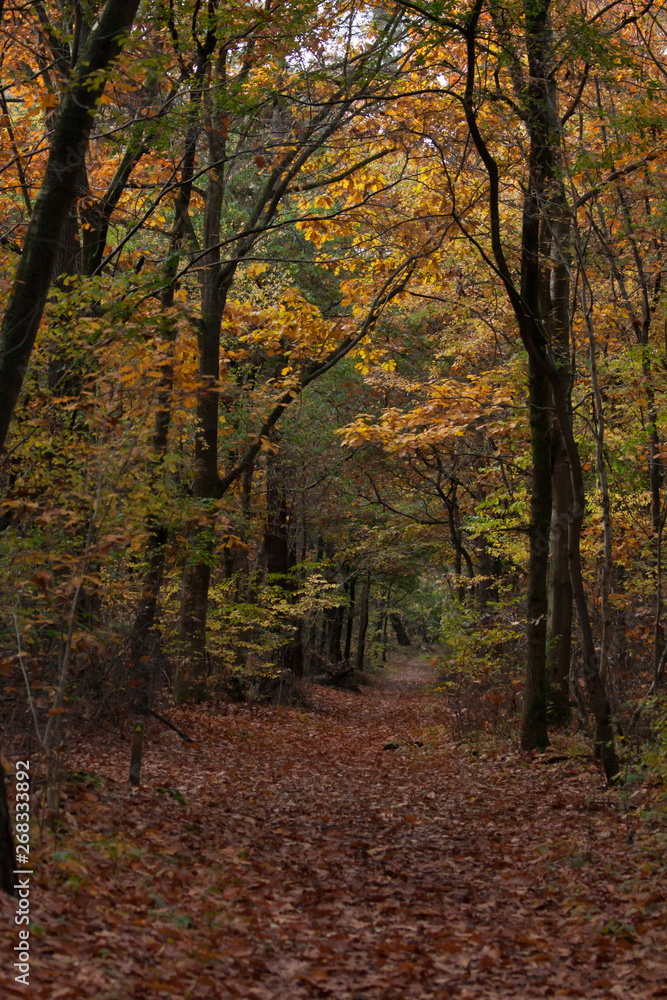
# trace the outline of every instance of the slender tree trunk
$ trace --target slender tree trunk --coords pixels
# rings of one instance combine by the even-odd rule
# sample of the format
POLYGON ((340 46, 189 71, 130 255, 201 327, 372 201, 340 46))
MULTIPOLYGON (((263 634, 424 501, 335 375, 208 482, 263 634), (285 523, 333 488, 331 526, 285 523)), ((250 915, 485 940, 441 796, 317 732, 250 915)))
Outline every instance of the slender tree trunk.
POLYGON ((331 631, 329 643, 329 657, 332 663, 337 664, 341 662, 341 643, 344 615, 344 606, 338 606, 334 609, 334 613, 331 625, 331 631))
POLYGON ((456 592, 458 603, 462 606, 465 600, 465 586, 461 583, 462 571, 462 557, 460 548, 455 548, 455 552, 454 569, 457 582, 456 592))
MULTIPOLYGON (((176 278, 186 231, 196 157, 201 99, 201 78, 206 68, 202 64, 191 92, 183 161, 168 255, 165 263, 160 301, 162 312, 159 325, 160 338, 166 347, 166 354, 162 362, 152 443, 153 458, 152 480, 155 484, 163 472, 163 461, 167 451, 169 430, 171 421, 176 323, 172 312, 176 288, 176 278)), ((135 686, 135 712, 146 715, 150 706, 150 659, 153 655, 155 640, 152 634, 157 615, 158 601, 166 565, 165 551, 168 539, 168 528, 159 516, 152 514, 148 519, 147 567, 132 632, 131 646, 133 667, 131 676, 135 686)), ((98 252, 91 246, 90 254, 98 252)), ((128 162, 126 170, 131 169, 128 162)))
MULTIPOLYGON (((266 475, 267 479, 267 517, 264 538, 264 550, 269 581, 283 589, 292 604, 296 581, 293 575, 296 564, 296 548, 290 544, 290 520, 287 494, 284 479, 284 470, 277 459, 270 457, 267 461, 266 475)), ((299 618, 286 615, 284 625, 293 632, 285 643, 277 652, 277 665, 283 669, 289 669, 298 677, 303 676, 303 665, 302 622, 299 618)))
POLYGON ((547 722, 546 658, 546 638, 548 605, 547 584, 549 549, 549 532, 551 516, 551 431, 549 386, 546 378, 532 359, 529 359, 530 422, 532 459, 530 546, 527 605, 528 616, 527 629, 527 655, 521 747, 526 750, 545 747, 548 743, 547 722))
POLYGON ((554 442, 555 452, 552 477, 551 555, 549 586, 549 616, 547 632, 548 680, 549 719, 557 725, 565 724, 570 718, 570 699, 569 678, 570 670, 573 599, 568 560, 568 538, 569 514, 572 504, 572 487, 569 465, 560 433, 557 426, 554 430, 554 442))
POLYGON ((355 669, 361 672, 364 668, 365 648, 366 637, 369 619, 370 577, 370 571, 366 571, 360 602, 360 609, 359 626, 355 662, 355 669))
POLYGON ((393 581, 389 581, 383 602, 383 611, 378 621, 376 632, 376 636, 381 648, 381 662, 386 663, 387 655, 389 612, 390 599, 393 587, 393 581))
POLYGON ((595 335, 592 314, 592 301, 587 301, 585 284, 582 284, 582 309, 584 313, 588 332, 590 365, 596 411, 594 423, 594 432, 596 447, 596 469, 601 496, 603 527, 603 560, 600 592, 602 629, 600 648, 600 673, 605 684, 608 679, 610 634, 611 630, 611 614, 609 600, 611 586, 612 554, 611 508, 604 451, 605 437, 605 421, 604 404, 598 380, 595 335))
MULTIPOLYGON (((193 499, 206 501, 220 497, 220 481, 218 473, 218 389, 221 322, 227 294, 233 278, 235 268, 228 268, 223 279, 220 264, 220 223, 224 194, 224 168, 220 166, 225 154, 225 142, 210 128, 209 133, 209 157, 211 164, 217 165, 209 171, 204 217, 203 245, 207 252, 201 261, 202 273, 201 317, 198 328, 198 362, 199 385, 197 393, 193 499)), ((175 677, 174 694, 178 700, 202 697, 207 667, 206 654, 206 620, 214 536, 213 518, 202 505, 200 526, 192 532, 189 541, 190 556, 182 580, 179 634, 181 646, 181 660, 175 677)))
MULTIPOLYGON (((657 411, 649 350, 649 337, 653 311, 658 301, 664 271, 660 267, 646 271, 637 241, 632 215, 626 194, 620 184, 617 195, 624 221, 625 235, 634 259, 637 274, 631 280, 635 290, 640 292, 641 311, 639 313, 635 296, 630 294, 625 274, 625 264, 611 251, 612 242, 602 206, 598 203, 599 224, 605 241, 609 247, 609 257, 612 273, 616 281, 638 344, 642 350, 642 365, 647 403, 648 469, 649 494, 651 499, 651 519, 656 546, 656 568, 657 578, 654 629, 654 671, 658 666, 664 645, 664 633, 662 625, 661 546, 665 512, 662 511, 661 496, 663 473, 657 411)), ((607 130, 604 121, 608 118, 603 103, 599 77, 595 77, 597 105, 601 126, 600 131, 606 151, 608 151, 607 130)), ((649 198, 646 194, 645 203, 650 220, 649 198)))
POLYGON ((662 624, 663 601, 662 594, 662 542, 665 513, 662 509, 661 497, 663 477, 660 441, 658 430, 658 415, 648 359, 648 343, 644 346, 643 361, 646 377, 646 387, 648 406, 649 436, 649 488, 651 499, 651 518, 655 542, 656 558, 656 588, 654 634, 654 672, 658 670, 665 643, 664 630, 662 624))
MULTIPOLYGON (((545 335, 545 325, 539 309, 542 285, 540 215, 554 201, 553 196, 566 207, 562 186, 561 127, 556 98, 553 41, 550 19, 550 0, 525 1, 523 8, 528 77, 521 84, 521 97, 530 144, 529 176, 525 195, 522 236, 521 287, 517 288, 506 258, 501 235, 499 168, 482 135, 475 100, 475 88, 478 80, 477 53, 479 22, 483 7, 482 0, 476 0, 469 12, 465 29, 467 57, 466 83, 462 103, 472 140, 487 171, 489 183, 490 238, 494 261, 516 316, 522 341, 529 356, 546 376, 551 386, 553 403, 569 461, 572 481, 573 505, 570 514, 568 554, 574 600, 582 634, 583 671, 597 727, 596 741, 608 781, 618 773, 609 706, 594 644, 581 568, 580 537, 585 508, 585 498, 580 457, 573 429, 572 411, 569 402, 571 375, 569 362, 556 363, 545 335)), ((545 221, 562 218, 562 210, 556 206, 556 212, 546 213, 545 221)))
MULTIPOLYGON (((487 607, 489 601, 497 600, 497 590, 494 586, 493 581, 493 563, 489 553, 486 539, 482 535, 476 539, 476 547, 479 583, 478 584, 478 603, 479 611, 483 613, 487 607)), ((482 495, 480 490, 479 498, 481 499, 482 495)))
POLYGON ((347 618, 345 644, 343 658, 343 662, 349 663, 351 654, 351 648, 355 610, 356 574, 351 574, 349 581, 349 602, 347 618))
POLYGON ((551 490, 552 448, 550 394, 545 365, 540 362, 546 355, 544 317, 550 311, 550 291, 543 264, 551 246, 550 233, 544 217, 545 189, 550 178, 552 166, 551 135, 539 117, 539 110, 549 105, 546 53, 542 51, 545 36, 549 34, 548 5, 543 5, 526 14, 526 32, 529 61, 543 76, 531 79, 529 100, 532 104, 529 128, 531 139, 528 169, 528 180, 523 203, 521 254, 521 309, 518 316, 523 341, 533 348, 528 354, 529 396, 532 467, 530 521, 530 546, 527 603, 527 655, 521 747, 527 750, 548 746, 547 719, 546 646, 548 602, 548 568, 552 495, 551 490))
POLYGON ((468 579, 473 579, 475 574, 472 560, 462 541, 462 535, 459 525, 460 521, 458 504, 456 497, 456 487, 455 485, 449 495, 443 497, 447 513, 450 532, 450 538, 455 552, 455 573, 458 579, 457 588, 457 597, 460 604, 464 604, 466 593, 466 587, 461 578, 462 574, 462 561, 465 561, 468 579))
POLYGON ((154 653, 156 639, 152 633, 157 615, 158 600, 165 569, 165 547, 168 541, 168 528, 158 519, 153 519, 149 526, 149 534, 147 546, 147 558, 148 566, 142 584, 141 597, 133 625, 131 641, 131 653, 132 657, 131 678, 133 686, 133 709, 136 715, 146 715, 150 709, 152 669, 150 661, 154 653))
POLYGON ((559 422, 567 451, 571 473, 573 493, 573 506, 570 513, 568 557, 574 600, 581 633, 583 659, 582 670, 592 711, 596 722, 595 746, 602 762, 607 779, 612 782, 618 773, 618 761, 615 750, 610 706, 604 681, 599 668, 599 656, 595 646, 588 608, 582 570, 580 541, 586 502, 580 456, 568 413, 566 394, 562 389, 558 392, 558 379, 554 376, 552 383, 559 422))

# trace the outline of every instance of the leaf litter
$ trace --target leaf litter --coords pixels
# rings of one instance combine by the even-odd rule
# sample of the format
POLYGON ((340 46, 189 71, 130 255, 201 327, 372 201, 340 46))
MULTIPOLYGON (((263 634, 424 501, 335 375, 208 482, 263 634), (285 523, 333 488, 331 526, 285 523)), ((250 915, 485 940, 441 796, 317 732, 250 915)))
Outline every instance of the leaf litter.
MULTIPOLYGON (((432 667, 401 661, 361 695, 313 687, 309 710, 254 707, 186 708, 172 712, 175 722, 197 739, 188 745, 150 721, 140 789, 127 783, 128 743, 107 733, 69 750, 59 838, 45 833, 33 849, 30 995, 37 1000, 151 1000, 158 997, 200 1000, 409 1000, 575 997, 639 999, 667 996, 667 903, 663 828, 636 820, 631 838, 618 793, 605 790, 596 766, 558 744, 552 763, 489 743, 488 752, 475 755, 452 739, 442 698, 432 690, 432 667)), ((25 989, 9 975, 16 935, 11 899, 2 899, 3 996, 24 996, 25 989)))

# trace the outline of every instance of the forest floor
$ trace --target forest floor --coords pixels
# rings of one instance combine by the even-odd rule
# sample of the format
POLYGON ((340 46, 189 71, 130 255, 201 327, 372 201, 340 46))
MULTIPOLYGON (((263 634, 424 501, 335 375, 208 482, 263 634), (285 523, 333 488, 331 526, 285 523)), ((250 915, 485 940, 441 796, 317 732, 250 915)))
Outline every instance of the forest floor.
POLYGON ((442 694, 433 691, 434 671, 423 656, 416 662, 398 657, 360 694, 313 687, 307 708, 221 706, 180 709, 169 716, 196 739, 189 745, 151 719, 140 788, 132 791, 127 781, 129 741, 112 732, 87 734, 66 756, 71 773, 63 791, 61 832, 38 839, 31 881, 31 988, 14 983, 10 957, 17 942, 13 902, 3 896, 0 916, 2 997, 101 1000, 171 998, 199 1000, 409 1000, 573 997, 638 999, 667 996, 667 888, 664 825, 625 807, 622 793, 605 790, 600 773, 580 747, 563 739, 543 755, 525 755, 500 741, 454 742, 442 694))

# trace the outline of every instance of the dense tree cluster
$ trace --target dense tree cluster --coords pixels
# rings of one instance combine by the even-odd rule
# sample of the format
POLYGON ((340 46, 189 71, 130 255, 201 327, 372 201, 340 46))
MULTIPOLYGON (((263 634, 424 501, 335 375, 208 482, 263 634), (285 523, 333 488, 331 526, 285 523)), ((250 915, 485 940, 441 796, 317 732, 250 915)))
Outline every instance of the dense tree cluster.
POLYGON ((388 643, 443 643, 453 675, 524 676, 522 745, 545 747, 549 724, 566 722, 572 701, 584 699, 595 721, 597 751, 609 779, 618 772, 613 716, 625 729, 650 684, 656 690, 667 658, 663 621, 665 303, 665 14, 651 2, 552 4, 550 0, 395 3, 235 2, 39 3, 2 6, 0 295, 4 306, 0 362, 2 663, 6 705, 26 702, 39 740, 50 754, 74 690, 86 695, 95 712, 115 707, 139 716, 153 709, 159 688, 187 701, 222 690, 264 690, 305 673, 340 675, 382 660, 388 643))

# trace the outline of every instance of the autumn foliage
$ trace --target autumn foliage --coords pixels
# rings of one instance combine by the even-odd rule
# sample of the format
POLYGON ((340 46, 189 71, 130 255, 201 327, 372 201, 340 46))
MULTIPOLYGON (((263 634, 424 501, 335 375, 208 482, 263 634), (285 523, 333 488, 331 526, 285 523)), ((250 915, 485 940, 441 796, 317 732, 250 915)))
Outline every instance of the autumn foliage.
MULTIPOLYGON (((489 750, 515 804, 523 794, 585 812, 595 800, 613 828, 630 773, 657 792, 666 772, 664 582, 665 466, 665 16, 657 5, 529 2, 224 3, 40 3, 0 7, 0 308, 0 649, 2 744, 7 773, 29 747, 43 785, 42 830, 67 830, 60 860, 41 839, 40 859, 54 865, 48 892, 75 895, 94 883, 135 897, 142 918, 179 927, 170 973, 158 972, 158 938, 143 930, 140 966, 158 991, 190 975, 192 996, 218 996, 221 969, 187 951, 208 892, 230 909, 225 972, 243 996, 264 959, 243 928, 244 908, 260 907, 267 944, 266 996, 292 982, 290 996, 370 996, 521 995, 508 941, 457 926, 446 949, 437 903, 417 902, 419 880, 443 894, 442 871, 422 859, 403 898, 384 889, 406 867, 411 819, 402 818, 395 865, 383 875, 384 844, 360 813, 332 847, 314 848, 352 743, 365 762, 352 778, 369 817, 377 764, 379 814, 391 814, 388 762, 378 753, 380 704, 409 721, 410 740, 430 726, 422 710, 445 726, 421 762, 401 750, 400 781, 422 789, 433 852, 440 836, 432 798, 440 769, 476 838, 495 808, 488 761, 481 778, 451 750, 471 740, 510 741, 489 750), (247 715, 262 737, 236 738, 231 795, 243 801, 255 759, 270 798, 283 774, 282 726, 300 776, 293 795, 309 801, 297 836, 316 874, 331 849, 330 876, 365 857, 374 874, 340 891, 347 929, 322 950, 315 895, 297 916, 297 888, 271 895, 277 865, 285 863, 296 887, 299 862, 278 845, 289 821, 278 806, 280 835, 258 841, 262 862, 250 877, 221 816, 222 868, 200 858, 196 906, 181 905, 185 865, 171 861, 159 876, 116 828, 111 852, 110 811, 123 803, 170 816, 231 767, 224 728, 247 715), (370 693, 364 686, 398 651, 435 668, 433 695, 370 693), (602 794, 588 769, 524 767, 513 740, 527 753, 588 746, 611 792, 602 794), (132 726, 146 726, 145 787, 125 788, 132 726), (351 900, 368 893, 406 939, 377 944, 367 903, 351 900), (101 804, 91 868, 81 861, 77 830, 92 823, 86 803, 101 804), (321 713, 332 720, 324 765, 303 734, 321 713), (134 874, 170 885, 148 911, 134 874), (179 730, 196 733, 190 778, 177 743, 179 730), (284 940, 293 921, 307 952, 292 955, 284 940), (90 761, 68 757, 82 733, 91 745, 90 761), (362 944, 339 959, 357 919, 362 944), (376 956, 367 984, 360 953, 376 956), (105 758, 99 732, 116 733, 105 758), (149 755, 160 745, 160 777, 149 755), (113 783, 98 795, 96 774, 113 783)), ((560 882, 556 893, 545 866, 538 885, 570 914, 524 945, 537 964, 576 954, 580 972, 561 984, 573 996, 608 962, 623 982, 621 955, 650 933, 623 910, 595 923, 596 944, 582 942, 570 857, 592 857, 593 847, 542 839, 560 882)), ((80 989, 113 995, 91 949, 80 989)), ((524 843, 493 869, 499 895, 504 869, 537 862, 524 843)), ((470 852, 455 863, 473 900, 482 877, 470 852)), ((223 925, 206 916, 208 931, 195 944, 204 956, 219 948, 223 925)), ((506 872, 518 908, 536 888, 506 872)), ((536 996, 558 985, 553 972, 530 980, 536 996)), ((213 812, 187 821, 201 832, 222 806, 202 797, 213 812)), ((629 878, 636 903, 641 866, 634 854, 629 878)), ((130 966, 119 974, 125 990, 139 989, 130 966)), ((265 823, 255 790, 250 824, 265 823)), ((596 867, 590 907, 602 906, 596 867)), ((168 855, 169 838, 160 833, 154 850, 168 855)), ((598 973, 600 997, 616 994, 598 973)))

